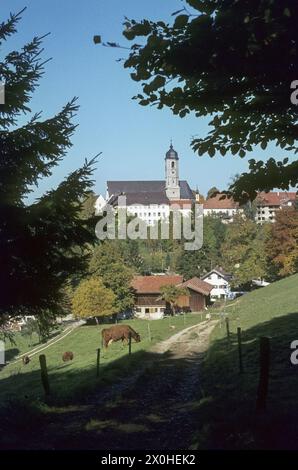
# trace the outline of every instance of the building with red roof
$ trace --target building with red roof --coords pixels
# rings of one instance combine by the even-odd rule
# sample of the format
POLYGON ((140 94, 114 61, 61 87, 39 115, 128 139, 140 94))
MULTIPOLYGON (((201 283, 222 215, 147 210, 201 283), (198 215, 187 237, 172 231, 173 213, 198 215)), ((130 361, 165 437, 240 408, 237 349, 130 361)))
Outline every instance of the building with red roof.
POLYGON ((174 285, 185 289, 187 294, 180 297, 177 302, 177 307, 184 311, 198 312, 204 309, 209 302, 210 294, 213 286, 203 281, 196 277, 184 282, 183 277, 178 275, 152 275, 148 276, 135 276, 131 284, 135 294, 135 305, 134 309, 135 315, 141 318, 155 319, 162 318, 165 313, 170 311, 170 306, 161 298, 161 287, 174 285))
POLYGON ((287 207, 293 207, 297 199, 297 192, 260 192, 256 199, 257 210, 256 211, 256 223, 275 222, 275 217, 276 211, 280 210, 287 207))
POLYGON ((203 206, 204 216, 215 215, 221 218, 224 223, 232 222, 235 214, 239 213, 243 213, 243 209, 239 205, 239 203, 235 201, 232 197, 228 197, 225 193, 219 193, 209 198, 203 202, 203 206))

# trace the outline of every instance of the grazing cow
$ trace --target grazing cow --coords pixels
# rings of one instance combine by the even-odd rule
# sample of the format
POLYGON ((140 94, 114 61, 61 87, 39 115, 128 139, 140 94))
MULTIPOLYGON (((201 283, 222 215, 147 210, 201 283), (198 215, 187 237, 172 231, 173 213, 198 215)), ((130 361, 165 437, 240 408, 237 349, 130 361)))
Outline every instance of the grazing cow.
POLYGON ((69 352, 64 352, 62 356, 63 363, 64 362, 65 362, 73 360, 74 356, 73 352, 71 352, 67 351, 69 352))
POLYGON ((124 340, 129 341, 129 337, 131 334, 131 338, 133 338, 136 342, 140 342, 141 340, 140 335, 128 325, 115 325, 111 327, 106 329, 102 329, 102 344, 106 349, 110 343, 114 341, 119 341, 120 339, 123 343, 124 340))
POLYGON ((30 361, 30 357, 27 355, 26 355, 22 357, 22 361, 24 365, 27 365, 30 361))

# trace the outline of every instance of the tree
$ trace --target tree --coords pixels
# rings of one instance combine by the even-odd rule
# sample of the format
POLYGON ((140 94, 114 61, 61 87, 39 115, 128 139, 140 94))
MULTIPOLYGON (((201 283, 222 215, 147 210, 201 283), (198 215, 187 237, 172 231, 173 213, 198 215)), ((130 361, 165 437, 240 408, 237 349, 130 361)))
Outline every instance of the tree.
POLYGON ((203 234, 203 245, 199 250, 193 251, 188 251, 182 250, 177 263, 177 271, 184 276, 185 279, 189 279, 196 276, 201 277, 206 272, 213 268, 217 265, 222 263, 221 246, 225 237, 225 233, 227 229, 225 224, 222 223, 219 217, 213 216, 204 217, 203 234))
POLYGON ((219 193, 221 192, 215 187, 211 187, 213 188, 210 188, 207 194, 207 200, 219 193))
POLYGON ((297 106, 291 102, 291 85, 298 77, 297 25, 298 3, 291 0, 224 1, 220 0, 184 0, 192 9, 185 7, 172 14, 176 17, 171 25, 161 21, 138 21, 126 19, 123 34, 127 40, 134 41, 124 67, 132 70, 131 79, 141 83, 143 92, 134 97, 143 106, 169 107, 174 114, 183 117, 192 112, 198 117, 212 115, 210 123, 211 130, 205 137, 192 140, 192 148, 201 156, 207 153, 211 158, 219 151, 223 156, 228 152, 243 157, 258 144, 264 151, 270 142, 274 142, 280 149, 293 152, 281 161, 271 158, 266 162, 249 160, 250 171, 242 175, 230 188, 236 200, 244 201, 249 197, 254 200, 257 191, 276 188, 287 189, 298 184, 298 162, 292 155, 297 153, 297 106))
POLYGON ((114 304, 114 308, 116 312, 120 312, 130 309, 134 303, 134 297, 131 285, 131 281, 133 277, 133 270, 125 265, 121 255, 119 246, 113 241, 107 240, 96 247, 92 255, 89 270, 92 275, 100 276, 104 285, 113 291, 116 297, 114 304))
POLYGON ((270 228, 269 224, 259 225, 252 221, 244 218, 240 215, 235 217, 233 222, 228 225, 224 242, 221 247, 224 267, 233 275, 232 284, 235 286, 249 286, 253 278, 263 278, 269 274, 268 261, 265 248, 269 234, 270 228))
POLYGON ((95 217, 95 203, 97 199, 96 195, 93 191, 89 191, 83 200, 82 205, 82 210, 81 214, 84 219, 90 219, 94 217, 95 217))
POLYGON ((115 310, 115 303, 116 297, 112 290, 105 287, 101 278, 93 277, 89 279, 81 282, 75 291, 72 301, 72 306, 73 312, 76 317, 85 318, 96 317, 102 316, 111 315, 115 310))
POLYGON ((37 320, 33 319, 29 318, 24 326, 22 326, 21 333, 22 336, 27 336, 29 340, 29 345, 30 345, 32 341, 32 337, 34 333, 38 334, 39 336, 39 329, 37 320))
MULTIPOLYGON (((44 71, 44 64, 41 59, 42 45, 42 38, 34 38, 30 43, 25 45, 22 50, 9 53, 0 60, 0 73, 6 84, 6 97, 5 104, 0 106, 0 261, 1 265, 0 280, 2 291, 0 302, 0 315, 7 314, 16 316, 28 313, 47 319, 61 313, 62 287, 66 280, 76 273, 81 275, 86 270, 88 255, 81 251, 95 240, 94 229, 88 220, 82 220, 80 214, 82 207, 81 200, 90 190, 92 184, 91 177, 95 160, 85 163, 83 167, 73 172, 54 189, 49 191, 32 203, 27 203, 26 198, 42 178, 50 176, 55 168, 65 157, 71 145, 71 138, 76 127, 72 120, 78 109, 75 98, 66 104, 56 116, 43 120, 40 113, 34 115, 23 125, 18 125, 20 115, 28 115, 31 111, 29 104, 32 96, 44 71)), ((16 31, 17 24, 21 17, 21 12, 0 25, 0 41, 5 43, 16 31)))
POLYGON ((287 276, 296 273, 298 270, 298 211, 293 208, 286 208, 276 212, 276 220, 273 225, 272 223, 270 237, 266 246, 268 256, 275 267, 276 273, 279 277, 287 276))
POLYGON ((165 302, 170 304, 172 311, 172 312, 175 316, 176 311, 176 307, 179 297, 187 295, 187 290, 183 288, 175 286, 176 285, 165 285, 167 286, 162 286, 160 290, 161 294, 161 297, 165 302))

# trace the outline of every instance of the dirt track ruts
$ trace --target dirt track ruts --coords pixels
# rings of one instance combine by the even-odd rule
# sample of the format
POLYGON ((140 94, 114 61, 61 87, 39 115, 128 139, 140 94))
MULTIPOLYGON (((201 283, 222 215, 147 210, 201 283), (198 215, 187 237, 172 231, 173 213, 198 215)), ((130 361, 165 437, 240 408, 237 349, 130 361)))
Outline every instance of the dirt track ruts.
POLYGON ((200 378, 200 367, 209 343, 210 335, 218 321, 205 321, 193 327, 188 328, 151 348, 150 352, 152 359, 146 364, 141 364, 130 377, 107 390, 97 392, 88 398, 87 403, 80 408, 53 417, 52 423, 45 427, 39 443, 36 443, 35 448, 67 449, 148 450, 178 450, 189 449, 197 426, 196 419, 196 410, 202 397, 200 378))

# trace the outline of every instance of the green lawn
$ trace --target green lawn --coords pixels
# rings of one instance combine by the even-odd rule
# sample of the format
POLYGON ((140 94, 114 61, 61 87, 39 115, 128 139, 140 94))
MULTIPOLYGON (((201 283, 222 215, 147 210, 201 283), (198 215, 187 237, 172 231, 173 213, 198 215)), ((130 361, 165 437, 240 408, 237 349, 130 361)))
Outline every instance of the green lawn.
POLYGON ((209 351, 204 364, 202 379, 203 397, 199 404, 198 413, 199 431, 193 440, 199 448, 231 448, 235 449, 250 448, 298 447, 298 402, 297 398, 298 382, 298 366, 293 366, 290 362, 290 343, 298 337, 298 275, 295 275, 245 295, 224 310, 230 319, 231 341, 229 345, 226 336, 226 328, 224 322, 215 329, 209 351), (271 365, 267 412, 260 417, 255 415, 255 405, 259 368, 259 336, 269 336, 271 343, 271 365), (242 329, 244 374, 240 375, 238 365, 238 355, 236 331, 239 325, 242 329))
MULTIPOLYGON (((52 400, 63 401, 75 400, 81 396, 89 392, 100 383, 114 381, 119 375, 124 374, 138 361, 142 360, 142 353, 149 349, 154 343, 164 340, 182 329, 200 322, 201 314, 186 314, 185 319, 185 325, 183 315, 148 322, 144 320, 128 320, 122 323, 131 325, 141 336, 141 343, 132 343, 132 356, 128 358, 128 347, 120 342, 112 344, 107 351, 101 350, 101 361, 100 380, 96 380, 96 364, 97 348, 101 347, 101 329, 112 325, 89 326, 82 326, 76 329, 65 338, 41 352, 46 355, 51 389, 52 400), (61 356, 66 350, 75 353, 73 362, 63 363, 61 356), (151 335, 151 343, 148 336, 148 325, 150 325, 151 335)), ((0 371, 0 399, 3 406, 7 400, 35 400, 43 397, 43 390, 41 385, 39 363, 39 353, 32 357, 30 364, 24 366, 21 361, 14 364, 9 364, 0 371)), ((36 343, 30 348, 27 341, 18 332, 15 336, 16 345, 7 345, 6 355, 11 361, 18 354, 23 353, 36 346, 36 343)))

